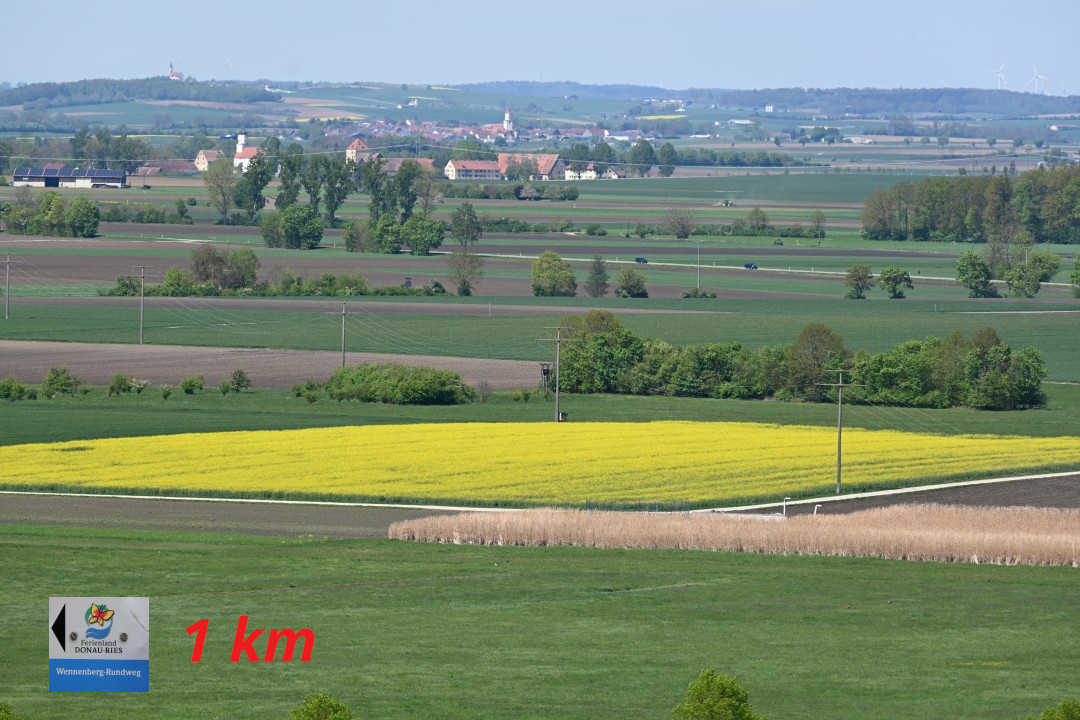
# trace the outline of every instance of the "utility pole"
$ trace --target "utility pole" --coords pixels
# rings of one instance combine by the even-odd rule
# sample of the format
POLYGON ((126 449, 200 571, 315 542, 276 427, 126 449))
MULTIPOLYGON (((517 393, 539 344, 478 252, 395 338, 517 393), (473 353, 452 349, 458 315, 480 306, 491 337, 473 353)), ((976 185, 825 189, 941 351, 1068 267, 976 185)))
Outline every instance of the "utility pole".
POLYGON ((555 422, 562 422, 562 417, 560 399, 560 371, 561 339, 561 331, 567 328, 559 327, 547 327, 544 329, 555 330, 555 339, 547 338, 541 339, 542 342, 555 342, 555 360, 554 364, 555 376, 555 422))
POLYGON ((139 265, 135 268, 139 270, 140 284, 139 320, 139 343, 141 346, 144 342, 144 301, 145 279, 145 266, 139 265))
POLYGON ((344 368, 346 364, 346 303, 342 301, 341 310, 341 367, 344 368))
POLYGON ((697 281, 696 286, 699 291, 700 289, 700 254, 701 240, 696 243, 697 254, 696 261, 696 275, 697 281))
POLYGON ((840 494, 842 490, 842 426, 843 390, 845 387, 862 386, 861 384, 847 383, 843 383, 843 370, 833 370, 825 372, 839 372, 838 383, 816 383, 820 386, 836 387, 838 391, 837 444, 836 485, 836 494, 840 494))
POLYGON ((10 287, 10 269, 13 262, 9 254, 5 259, 5 298, 4 319, 7 320, 10 318, 10 300, 11 296, 10 287))

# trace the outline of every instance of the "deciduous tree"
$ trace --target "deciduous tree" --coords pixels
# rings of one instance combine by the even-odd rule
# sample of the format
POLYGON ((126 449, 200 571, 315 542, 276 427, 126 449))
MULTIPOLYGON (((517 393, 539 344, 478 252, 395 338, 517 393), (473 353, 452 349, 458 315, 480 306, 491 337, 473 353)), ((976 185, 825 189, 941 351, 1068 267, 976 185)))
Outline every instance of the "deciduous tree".
POLYGON ((596 255, 593 259, 590 269, 589 275, 584 284, 585 290, 588 295, 595 298, 604 296, 608 290, 609 284, 609 276, 607 271, 606 264, 601 256, 596 255))
POLYGON ((661 176, 665 177, 669 177, 674 173, 675 166, 678 161, 678 154, 673 145, 669 142, 665 142, 660 147, 657 153, 657 160, 659 164, 658 170, 661 176))
POLYGON ((532 291, 534 296, 576 296, 577 283, 573 272, 568 262, 552 251, 548 250, 542 253, 532 266, 532 291))
POLYGON ((864 264, 856 263, 850 267, 845 277, 845 283, 848 288, 847 292, 845 296, 849 299, 866 299, 866 292, 874 285, 874 280, 869 267, 864 264))
POLYGON ((645 275, 630 268, 624 268, 616 275, 616 284, 615 293, 616 297, 625 298, 647 298, 648 294, 645 275))
POLYGON ((207 190, 210 205, 221 214, 220 223, 223 224, 227 222, 228 212, 233 202, 236 179, 232 160, 224 158, 211 163, 203 178, 207 190))
POLYGON ((673 714, 676 720, 763 720, 763 716, 754 712, 749 701, 749 694, 740 686, 733 677, 718 675, 713 669, 706 669, 688 688, 685 700, 674 708, 673 714))
POLYGON ((629 159, 638 175, 642 177, 648 174, 651 169, 656 162, 656 157, 655 152, 651 144, 646 140, 642 139, 633 145, 630 151, 629 159))
POLYGON ((684 240, 688 239, 695 229, 695 222, 693 214, 687 210, 671 208, 667 210, 665 217, 665 227, 674 237, 680 240, 684 240))
POLYGON ((967 251, 961 254, 957 262, 957 280, 969 289, 969 296, 975 298, 995 297, 997 294, 991 283, 992 276, 989 264, 977 253, 973 251, 967 251))
POLYGON ((337 157, 331 157, 324 162, 322 175, 324 187, 324 198, 327 224, 333 228, 336 223, 336 212, 344 202, 350 193, 355 191, 353 162, 337 157))
POLYGON ((881 271, 880 276, 880 281, 882 285, 888 293, 891 299, 903 299, 905 296, 904 289, 911 289, 914 287, 910 275, 907 271, 894 267, 890 267, 881 271))

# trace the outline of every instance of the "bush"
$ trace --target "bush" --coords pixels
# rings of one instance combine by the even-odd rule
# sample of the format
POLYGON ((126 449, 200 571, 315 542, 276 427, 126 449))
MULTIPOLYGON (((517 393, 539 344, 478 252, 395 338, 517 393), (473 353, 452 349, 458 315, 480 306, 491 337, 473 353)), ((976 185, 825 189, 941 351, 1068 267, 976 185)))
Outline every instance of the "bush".
POLYGON ((241 369, 237 369, 232 372, 229 382, 230 388, 233 392, 240 392, 251 387, 251 381, 248 375, 241 369))
POLYGON ((621 298, 648 298, 648 293, 646 286, 646 279, 644 275, 630 268, 624 268, 616 275, 616 281, 615 296, 621 298))
POLYGON ((81 381, 76 377, 72 376, 66 368, 51 368, 42 384, 42 388, 43 392, 47 397, 51 397, 57 394, 64 394, 73 395, 78 391, 81 381))
POLYGON ((167 400, 173 392, 173 387, 168 385, 162 385, 160 388, 161 396, 163 400, 167 400))
POLYGON ((586 227, 586 234, 590 236, 606 236, 607 232, 601 225, 597 224, 591 224, 586 227))
POLYGON ((126 394, 132 391, 132 385, 130 379, 122 374, 116 374, 113 378, 106 392, 107 396, 126 394))
POLYGON ((328 694, 324 693, 319 693, 308 696, 301 705, 294 709, 290 716, 290 720, 352 720, 352 713, 349 708, 328 694))
POLYGON ((28 393, 27 386, 14 378, 8 377, 0 382, 0 399, 5 399, 11 401, 21 400, 27 397, 28 393))
POLYGON ((220 391, 223 396, 227 395, 231 389, 231 385, 229 380, 223 379, 219 387, 220 391))
POLYGON ((309 380, 302 384, 297 384, 293 386, 291 392, 296 397, 304 397, 306 393, 317 393, 322 389, 323 384, 313 380, 309 380))
MULTIPOLYGON (((1058 705, 1048 709, 1038 716, 1030 716, 1028 720, 1080 720, 1080 702, 1072 699, 1067 699, 1058 705)), ((0 718, 4 717, 0 714, 0 718)))
POLYGON ((195 197, 189 197, 186 202, 188 206, 193 206, 193 207, 197 205, 197 201, 195 197))
POLYGON ((532 396, 532 391, 528 389, 521 389, 514 392, 512 398, 515 402, 519 402, 528 403, 532 396))
POLYGON ((713 669, 705 669, 700 675, 688 688, 685 701, 674 708, 673 717, 682 720, 763 720, 763 716, 753 712, 747 691, 742 688, 733 677, 718 675, 713 669))
POLYGON ((697 288, 686 290, 682 292, 680 297, 684 299, 703 298, 715 299, 717 297, 716 293, 697 288))
POLYGON ((191 376, 181 381, 179 388, 186 394, 192 395, 199 391, 203 390, 205 382, 203 376, 191 376))
POLYGON ((475 391, 463 383, 458 373, 422 367, 410 367, 386 364, 362 364, 337 370, 326 384, 327 395, 339 401, 352 400, 398 404, 447 405, 471 402, 475 397, 475 391))
MULTIPOLYGON (((0 703, 0 720, 20 720, 20 718, 14 714, 13 707, 5 703, 0 703)), ((3 180, 2 176, 0 176, 0 180, 3 180)))

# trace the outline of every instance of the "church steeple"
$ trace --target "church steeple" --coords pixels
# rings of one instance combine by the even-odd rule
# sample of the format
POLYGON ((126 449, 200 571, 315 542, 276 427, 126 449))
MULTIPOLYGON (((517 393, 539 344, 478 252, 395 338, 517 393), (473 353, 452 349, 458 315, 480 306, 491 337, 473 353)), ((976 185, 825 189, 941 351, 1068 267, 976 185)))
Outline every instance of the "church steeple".
POLYGON ((508 105, 505 110, 503 122, 503 130, 507 132, 513 132, 513 123, 508 105))

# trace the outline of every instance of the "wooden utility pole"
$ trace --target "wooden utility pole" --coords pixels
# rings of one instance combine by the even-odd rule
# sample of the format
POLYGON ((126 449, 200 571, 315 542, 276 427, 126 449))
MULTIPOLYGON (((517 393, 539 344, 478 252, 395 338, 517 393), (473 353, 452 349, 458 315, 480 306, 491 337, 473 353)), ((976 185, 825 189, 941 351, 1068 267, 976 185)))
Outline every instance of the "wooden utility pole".
POLYGON ((10 300, 11 296, 10 287, 10 269, 13 262, 9 254, 5 259, 5 296, 4 319, 7 320, 10 318, 10 300))
POLYGON ((145 266, 139 265, 135 268, 139 270, 140 284, 139 320, 139 340, 138 342, 141 346, 144 342, 144 314, 145 266))
POLYGON ((341 310, 341 367, 344 368, 346 364, 346 303, 342 301, 341 310))
POLYGON ((836 494, 840 494, 842 490, 842 451, 843 391, 844 387, 861 386, 861 384, 847 383, 843 383, 843 370, 829 370, 828 372, 839 372, 838 383, 816 383, 820 386, 835 387, 838 389, 837 443, 836 478, 836 494))
POLYGON ((554 363, 555 379, 555 422, 562 422, 562 417, 560 399, 560 371, 561 339, 561 331, 567 328, 559 327, 548 327, 544 329, 555 330, 555 338, 545 338, 540 340, 547 342, 554 342, 555 346, 555 359, 554 363))

